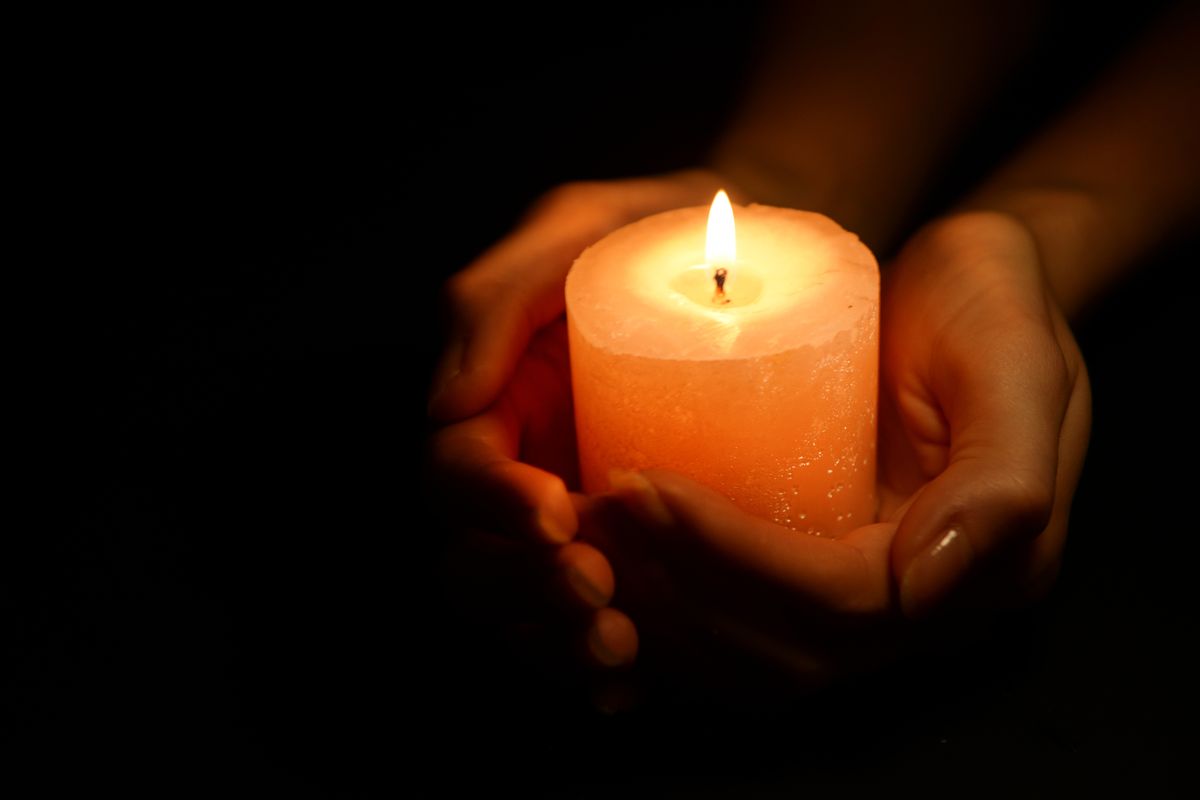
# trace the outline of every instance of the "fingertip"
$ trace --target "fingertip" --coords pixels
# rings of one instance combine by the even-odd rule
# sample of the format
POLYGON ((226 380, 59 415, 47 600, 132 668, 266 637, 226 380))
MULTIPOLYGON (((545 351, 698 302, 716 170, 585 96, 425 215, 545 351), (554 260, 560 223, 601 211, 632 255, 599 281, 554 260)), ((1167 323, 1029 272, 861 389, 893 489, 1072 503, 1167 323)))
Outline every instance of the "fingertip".
POLYGON ((587 650, 592 660, 601 667, 614 668, 629 666, 635 661, 638 649, 638 635, 632 621, 623 613, 611 608, 602 608, 597 611, 586 637, 587 650))
POLYGON ((464 419, 480 412, 493 400, 499 389, 498 380, 488 381, 481 378, 477 371, 460 368, 452 371, 434 385, 427 406, 427 412, 430 419, 436 422, 448 423, 464 419))
POLYGON ((900 600, 903 613, 912 619, 927 616, 948 599, 969 577, 1016 548, 1031 543, 1046 530, 1054 496, 1035 478, 1024 478, 1018 470, 997 459, 989 462, 965 459, 954 464, 919 492, 899 523, 891 554, 892 571, 900 586, 900 600))
POLYGON ((969 538, 960 527, 949 527, 925 550, 917 555, 908 565, 901 580, 900 593, 901 610, 906 617, 914 620, 926 617, 952 592, 971 568, 974 559, 969 538))
POLYGON ((546 476, 550 478, 538 499, 534 520, 535 533, 539 539, 551 544, 564 544, 573 540, 578 531, 578 516, 563 481, 556 476, 546 476))
POLYGON ((455 430, 469 425, 464 423, 445 429, 449 433, 441 448, 445 484, 440 487, 447 505, 447 513, 452 519, 504 535, 516 540, 547 545, 561 545, 572 540, 578 532, 578 519, 562 478, 528 464, 514 460, 497 451, 495 443, 480 441, 490 433, 483 431, 455 430))
POLYGON ((565 571, 567 581, 577 598, 590 607, 596 609, 604 607, 608 602, 611 595, 603 591, 586 575, 578 569, 571 567, 565 571))
POLYGON ((489 525, 521 540, 549 545, 562 545, 573 540, 578 532, 578 518, 563 481, 558 476, 522 462, 506 458, 501 458, 472 473, 477 503, 468 504, 481 524, 489 525))
POLYGON ((562 570, 571 594, 588 608, 597 609, 604 607, 610 602, 615 588, 615 578, 609 562, 599 550, 581 542, 572 542, 559 549, 556 558, 558 566, 562 570))
POLYGON ((642 473, 621 469, 611 469, 608 475, 610 485, 615 495, 624 505, 631 512, 641 521, 652 526, 668 527, 674 523, 673 515, 663 500, 654 484, 642 473))

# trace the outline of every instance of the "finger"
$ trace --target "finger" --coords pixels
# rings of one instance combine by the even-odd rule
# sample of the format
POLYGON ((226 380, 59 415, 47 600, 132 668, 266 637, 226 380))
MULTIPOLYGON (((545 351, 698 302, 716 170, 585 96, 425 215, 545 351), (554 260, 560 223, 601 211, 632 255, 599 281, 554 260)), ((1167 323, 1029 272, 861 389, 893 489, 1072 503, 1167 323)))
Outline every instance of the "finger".
POLYGON ((592 663, 596 666, 608 669, 626 667, 632 664, 637 656, 639 640, 636 628, 630 618, 621 611, 611 608, 603 608, 596 611, 585 637, 585 650, 592 663))
MULTIPOLYGON (((1069 517, 1073 498, 1082 474, 1091 428, 1091 390, 1086 366, 1076 352, 1078 367, 1059 439, 1059 462, 1055 482, 1055 497, 1049 525, 1034 542, 1021 576, 1023 580, 1008 592, 1015 605, 1024 605, 1039 599, 1047 593, 1057 577, 1067 536, 1069 517)), ((1060 319, 1055 324, 1066 325, 1060 319)))
POLYGON ((566 323, 561 319, 542 329, 530 343, 514 376, 504 392, 520 425, 520 461, 561 476, 569 485, 578 485, 578 461, 566 323))
POLYGON ((451 279, 446 290, 451 322, 448 342, 434 374, 429 405, 430 417, 440 421, 454 421, 478 412, 495 399, 535 332, 562 314, 564 306, 562 284, 573 260, 585 245, 571 240, 548 248, 525 245, 528 236, 521 236, 486 255, 480 264, 451 279))
POLYGON ((432 473, 445 515, 455 523, 493 531, 525 541, 559 544, 569 541, 577 531, 578 521, 564 482, 557 476, 515 460, 517 449, 515 412, 502 400, 491 412, 448 427, 435 434, 431 446, 432 473))
POLYGON ((605 607, 612 598, 615 581, 611 565, 599 550, 583 542, 571 542, 558 549, 555 554, 555 565, 558 578, 558 593, 570 604, 593 611, 605 607))
POLYGON ((613 571, 604 555, 588 544, 576 542, 553 548, 540 547, 482 531, 465 531, 455 536, 447 556, 449 598, 463 611, 466 619, 478 621, 501 633, 512 656, 525 665, 545 670, 547 675, 564 678, 583 670, 606 670, 631 664, 637 652, 637 634, 627 616, 604 609, 613 594, 613 571))
POLYGON ((949 426, 950 443, 946 468, 918 492, 899 524, 892 554, 892 567, 900 585, 900 599, 905 615, 916 618, 927 614, 964 583, 969 575, 1012 553, 1014 548, 1032 541, 1047 528, 1055 503, 1060 441, 1071 385, 1063 356, 1046 320, 990 332, 968 347, 953 348, 934 371, 933 387, 949 426))
POLYGON ((496 397, 530 339, 544 325, 562 314, 564 307, 563 284, 572 263, 584 248, 624 222, 627 211, 614 203, 614 189, 601 184, 580 183, 562 186, 539 201, 520 228, 446 283, 446 299, 452 324, 448 344, 435 372, 429 408, 432 418, 448 422, 478 412, 496 397))
POLYGON ((564 306, 563 285, 571 265, 582 250, 616 228, 647 215, 707 200, 721 183, 714 175, 701 171, 688 171, 667 177, 609 182, 583 182, 564 185, 544 196, 518 230, 448 282, 447 297, 451 322, 449 341, 434 373, 429 406, 430 417, 444 422, 462 419, 481 410, 496 398, 528 342, 541 327, 562 314, 564 306))
POLYGON ((788 600, 798 599, 826 610, 852 614, 878 613, 887 607, 889 594, 887 553, 892 527, 887 525, 866 526, 839 540, 805 535, 743 512, 724 496, 679 474, 651 469, 642 473, 616 472, 612 478, 617 497, 680 558, 705 558, 753 576, 755 582, 773 586, 788 600))
MULTIPOLYGON (((664 547, 655 547, 653 526, 684 525, 667 511, 618 489, 618 494, 590 498, 580 504, 581 536, 602 543, 606 553, 612 553, 622 579, 615 598, 629 611, 652 662, 660 669, 693 676, 700 692, 743 695, 747 685, 764 686, 769 677, 773 686, 786 685, 792 691, 817 688, 829 681, 833 662, 810 627, 802 643, 795 634, 804 620, 792 612, 796 602, 762 591, 769 579, 754 575, 749 582, 730 584, 730 574, 748 570, 722 554, 707 553, 707 565, 698 565, 694 553, 681 543, 694 541, 695 531, 688 529, 664 547), (652 567, 670 563, 667 573, 652 567)), ((873 549, 877 572, 884 584, 878 592, 880 604, 887 601, 887 558, 889 526, 874 526, 875 530, 855 532, 851 538, 860 547, 873 549)), ((697 508, 696 513, 712 520, 711 508, 697 508)), ((787 530, 793 536, 808 536, 787 530)), ((644 488, 635 484, 634 493, 644 488)))
POLYGON ((576 613, 562 614, 542 618, 534 624, 517 623, 511 630, 520 631, 519 638, 526 650, 538 660, 562 672, 583 668, 606 671, 626 668, 633 664, 638 654, 639 640, 637 630, 630 618, 623 612, 609 607, 591 608, 581 615, 576 605, 576 613))

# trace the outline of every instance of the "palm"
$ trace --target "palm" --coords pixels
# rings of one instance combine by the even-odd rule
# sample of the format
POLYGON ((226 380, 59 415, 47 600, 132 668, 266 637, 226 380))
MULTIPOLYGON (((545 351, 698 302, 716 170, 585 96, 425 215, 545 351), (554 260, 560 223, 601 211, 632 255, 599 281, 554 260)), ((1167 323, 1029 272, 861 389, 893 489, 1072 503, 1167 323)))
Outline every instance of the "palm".
MULTIPOLYGON (((619 643, 626 664, 644 640, 643 657, 719 690, 748 684, 737 676, 750 667, 760 688, 766 675, 783 673, 785 686, 809 686, 890 652, 901 610, 910 617, 955 604, 967 585, 986 606, 1023 602, 1047 588, 1061 556, 1069 507, 1086 447, 1090 415, 1086 371, 1066 324, 1045 291, 1035 249, 1026 230, 1000 215, 969 214, 945 219, 916 236, 885 275, 882 310, 879 440, 880 521, 835 540, 805 536, 743 513, 721 495, 677 475, 650 470, 608 496, 568 498, 564 489, 578 486, 567 342, 561 313, 516 353, 507 381, 483 411, 441 430, 434 442, 435 472, 451 491, 450 510, 475 527, 507 535, 514 564, 544 557, 546 541, 565 541, 578 524, 581 541, 558 550, 589 553, 591 570, 606 586, 588 612, 624 623, 626 632, 607 641, 619 643), (624 614, 601 607, 610 597, 637 622, 636 635, 624 614), (570 526, 564 526, 544 525, 547 509, 570 526), (643 514, 647 502, 668 514, 643 514), (533 550, 513 539, 540 542, 533 550)), ((535 585, 484 552, 479 573, 509 580, 486 598, 518 596, 535 585)), ((488 360, 479 355, 476 375, 489 375, 488 360)))
POLYGON ((653 473, 651 480, 676 521, 665 530, 644 516, 636 527, 617 517, 594 534, 614 560, 619 581, 630 572, 640 577, 625 595, 618 594, 641 629, 670 643, 657 650, 690 654, 691 662, 713 665, 712 654, 733 645, 795 678, 818 679, 879 657, 893 641, 896 588, 908 563, 896 561, 898 550, 925 547, 946 525, 963 525, 985 557, 1003 545, 1008 557, 976 584, 988 606, 1018 602, 1041 590, 1042 575, 1052 573, 1061 553, 1066 514, 1087 437, 1086 375, 1070 334, 1044 293, 1038 263, 1024 231, 1003 220, 967 216, 914 240, 884 281, 878 474, 881 523, 856 530, 839 541, 815 540, 742 514, 718 496, 677 476, 653 473), (1033 501, 1048 470, 1048 500, 1044 510, 1033 501), (850 626, 862 632, 864 624, 873 634, 847 637, 835 633, 850 626), (778 564, 793 555, 797 566, 787 573, 778 564))

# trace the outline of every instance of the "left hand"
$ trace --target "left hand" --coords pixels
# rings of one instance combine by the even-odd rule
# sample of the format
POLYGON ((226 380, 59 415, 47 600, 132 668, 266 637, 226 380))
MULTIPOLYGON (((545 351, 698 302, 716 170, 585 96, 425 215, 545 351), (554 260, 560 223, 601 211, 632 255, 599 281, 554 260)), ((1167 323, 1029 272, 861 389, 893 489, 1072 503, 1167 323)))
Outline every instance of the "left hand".
POLYGON ((654 471, 619 476, 612 496, 596 499, 585 516, 581 533, 609 557, 620 580, 622 607, 629 611, 643 639, 643 658, 673 653, 687 673, 703 672, 722 689, 735 688, 727 669, 746 665, 745 652, 793 686, 816 686, 839 674, 871 664, 893 648, 901 619, 1019 605, 1040 597, 1051 585, 1061 560, 1071 499, 1082 467, 1091 422, 1087 373, 1077 345, 1046 287, 1033 238, 1016 220, 999 214, 970 212, 935 222, 914 237, 885 275, 882 311, 879 489, 882 520, 835 540, 807 536, 744 513, 719 494, 673 473, 654 471))
POLYGON ((702 169, 665 175, 617 181, 570 184, 549 192, 531 211, 519 227, 448 282, 446 289, 451 326, 430 399, 430 415, 443 424, 430 438, 428 477, 451 539, 448 563, 451 593, 468 616, 500 632, 518 633, 521 654, 542 653, 556 676, 583 668, 599 674, 632 663, 638 647, 635 629, 623 612, 609 606, 615 578, 604 554, 585 543, 574 541, 578 523, 569 487, 576 484, 577 463, 562 288, 573 258, 604 234, 650 213, 707 202, 727 180, 702 169))

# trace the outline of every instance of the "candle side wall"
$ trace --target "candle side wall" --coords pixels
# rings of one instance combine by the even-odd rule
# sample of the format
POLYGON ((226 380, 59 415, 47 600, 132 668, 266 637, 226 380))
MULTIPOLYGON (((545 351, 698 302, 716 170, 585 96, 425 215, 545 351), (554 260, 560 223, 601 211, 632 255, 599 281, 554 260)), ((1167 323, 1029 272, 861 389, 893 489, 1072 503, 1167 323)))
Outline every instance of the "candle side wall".
POLYGON ((800 347, 761 357, 713 361, 657 359, 612 352, 587 340, 567 309, 576 419, 583 486, 588 493, 607 490, 609 469, 671 468, 721 492, 746 511, 796 530, 833 537, 875 520, 875 460, 878 357, 878 302, 857 316, 852 325, 823 345, 800 347))

